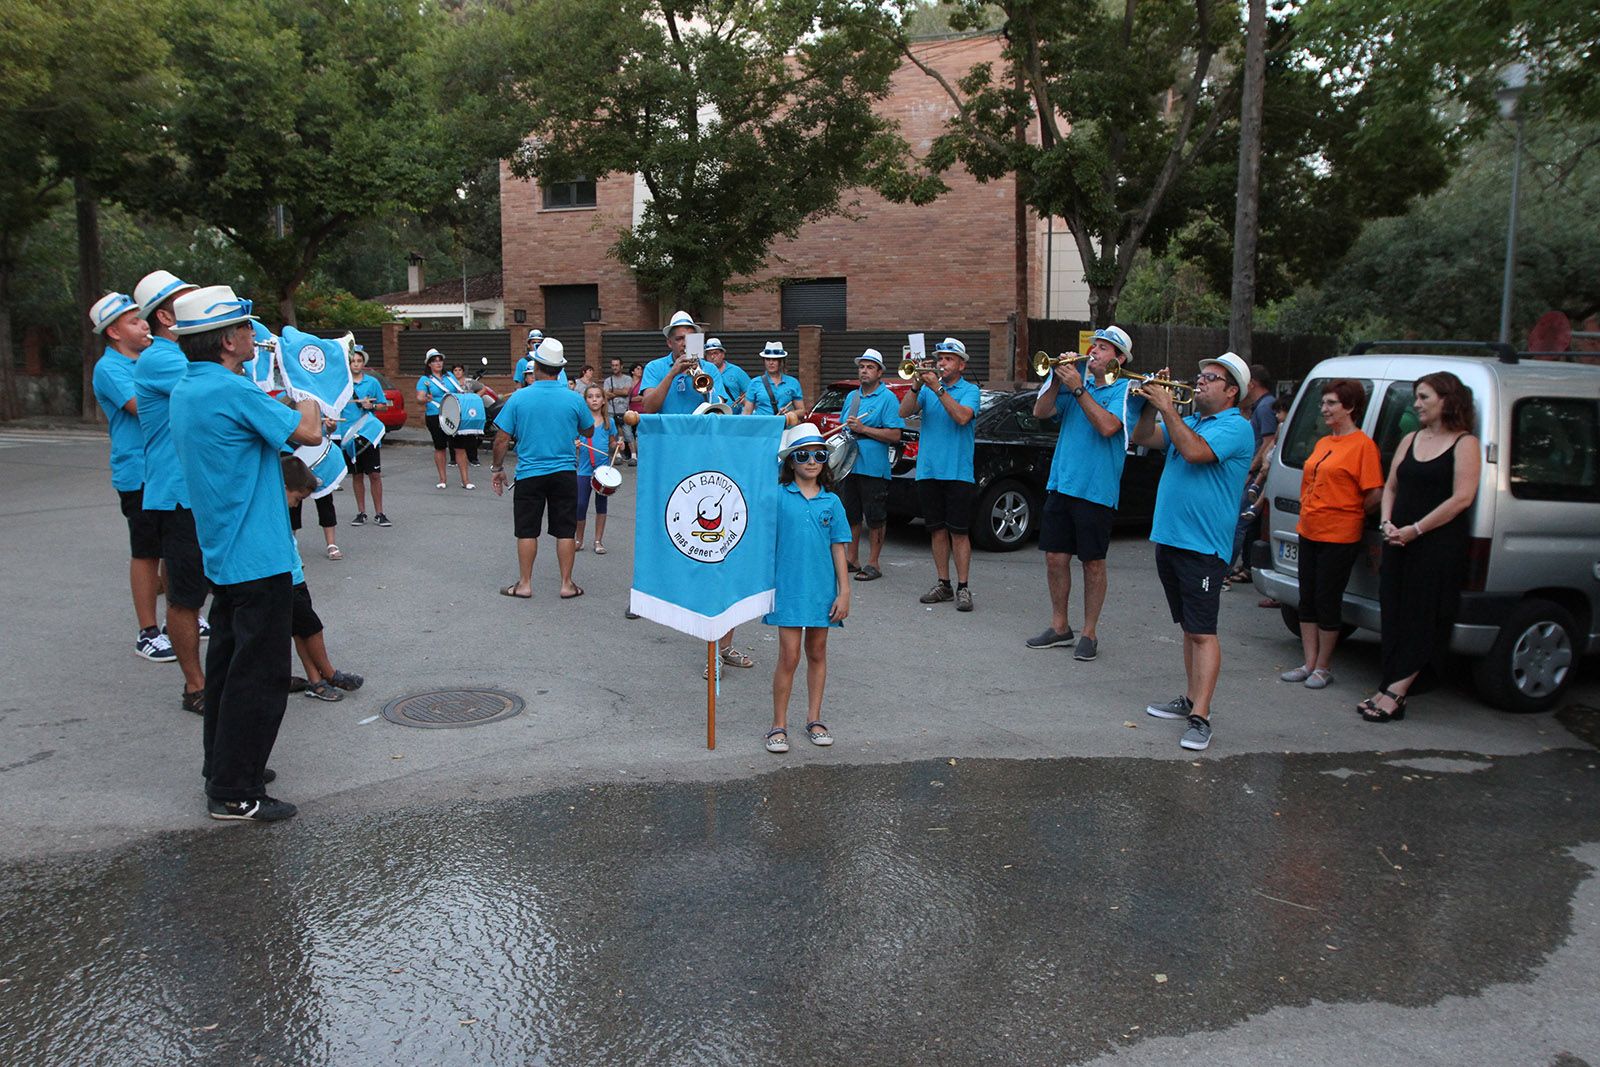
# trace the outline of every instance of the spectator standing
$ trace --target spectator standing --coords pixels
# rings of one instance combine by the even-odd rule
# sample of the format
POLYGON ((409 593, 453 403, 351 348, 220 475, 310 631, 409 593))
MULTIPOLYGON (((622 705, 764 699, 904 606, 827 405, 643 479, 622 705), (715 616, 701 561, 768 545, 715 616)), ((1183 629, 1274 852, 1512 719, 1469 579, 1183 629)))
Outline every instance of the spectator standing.
POLYGON ((622 361, 616 357, 609 360, 610 372, 601 383, 611 424, 617 429, 622 451, 627 455, 627 462, 629 466, 636 464, 637 448, 634 428, 622 420, 622 416, 631 408, 629 403, 637 380, 630 374, 624 372, 622 361))

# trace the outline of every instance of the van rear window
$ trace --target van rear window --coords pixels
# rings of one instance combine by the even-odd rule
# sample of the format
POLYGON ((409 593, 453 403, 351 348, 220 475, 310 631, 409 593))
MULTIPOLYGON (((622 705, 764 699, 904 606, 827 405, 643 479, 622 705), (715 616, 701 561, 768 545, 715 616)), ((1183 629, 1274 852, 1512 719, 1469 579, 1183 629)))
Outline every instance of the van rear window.
POLYGON ((1510 458, 1510 486, 1514 498, 1600 502, 1600 424, 1600 405, 1590 399, 1549 397, 1520 399, 1514 407, 1510 458))

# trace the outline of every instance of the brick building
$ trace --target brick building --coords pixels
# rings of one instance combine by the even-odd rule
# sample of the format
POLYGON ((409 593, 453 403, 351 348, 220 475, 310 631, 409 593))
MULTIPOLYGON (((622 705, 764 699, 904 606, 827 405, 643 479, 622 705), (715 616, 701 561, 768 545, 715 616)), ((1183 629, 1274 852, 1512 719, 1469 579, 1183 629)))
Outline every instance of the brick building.
MULTIPOLYGON (((982 330, 1016 310, 1016 225, 1013 180, 979 183, 958 168, 946 176, 950 191, 928 207, 893 204, 862 189, 847 199, 856 218, 829 217, 805 225, 796 238, 775 243, 768 273, 737 281, 778 280, 781 286, 730 296, 723 315, 724 331, 771 330, 814 323, 830 330, 982 330)), ((662 308, 607 251, 618 232, 632 225, 642 201, 634 175, 616 175, 544 189, 512 176, 501 166, 502 249, 507 326, 539 326, 562 337, 580 336, 584 320, 599 318, 608 330, 641 330, 656 327, 674 308, 662 308)), ((1058 223, 1051 243, 1044 225, 1030 212, 1025 223, 1030 267, 1029 315, 1043 312, 1047 242, 1053 244, 1050 314, 1066 318, 1086 309, 1075 252, 1058 223)), ((940 85, 907 61, 894 75, 890 96, 880 103, 879 112, 895 120, 915 153, 924 154, 954 109, 940 85)), ((953 82, 977 63, 999 59, 1000 45, 994 35, 922 42, 914 46, 919 58, 953 82)))

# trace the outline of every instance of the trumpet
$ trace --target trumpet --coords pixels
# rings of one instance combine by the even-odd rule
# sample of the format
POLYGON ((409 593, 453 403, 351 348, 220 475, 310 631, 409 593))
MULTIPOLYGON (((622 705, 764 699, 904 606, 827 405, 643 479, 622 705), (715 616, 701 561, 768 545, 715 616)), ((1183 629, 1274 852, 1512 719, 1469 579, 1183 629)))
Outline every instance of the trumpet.
POLYGON ((686 372, 691 376, 694 391, 705 393, 713 387, 713 380, 709 373, 705 372, 697 360, 686 372))
POLYGON ((938 373, 938 367, 936 361, 927 361, 919 363, 907 358, 900 365, 898 375, 901 379, 909 381, 918 377, 921 373, 928 372, 938 373))
POLYGON ((1142 375, 1118 368, 1111 368, 1107 370, 1107 382, 1122 378, 1134 383, 1135 388, 1151 385, 1160 386, 1170 391, 1176 403, 1190 403, 1194 398, 1194 385, 1155 375, 1142 375))
POLYGON ((1086 354, 1065 355, 1053 358, 1043 351, 1038 351, 1032 356, 1031 366, 1034 374, 1042 378, 1049 377, 1053 371, 1055 367, 1068 365, 1089 360, 1090 356, 1086 354))

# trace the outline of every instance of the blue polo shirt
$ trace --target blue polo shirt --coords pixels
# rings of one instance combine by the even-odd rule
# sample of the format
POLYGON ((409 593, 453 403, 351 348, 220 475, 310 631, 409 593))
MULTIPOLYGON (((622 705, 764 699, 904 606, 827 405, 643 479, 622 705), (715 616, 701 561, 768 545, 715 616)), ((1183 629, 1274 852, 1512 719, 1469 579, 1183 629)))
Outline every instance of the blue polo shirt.
POLYGON ((613 437, 612 433, 604 421, 594 424, 592 437, 586 443, 579 443, 575 445, 577 460, 577 475, 584 477, 592 476, 595 465, 608 465, 613 437), (595 453, 600 453, 597 459, 595 453))
POLYGON ((729 403, 738 405, 743 403, 752 380, 749 374, 742 368, 730 362, 726 362, 720 369, 725 394, 729 403))
POLYGON ((554 379, 542 379, 516 391, 504 404, 496 418, 496 427, 515 438, 518 461, 515 474, 520 479, 563 471, 576 471, 578 450, 572 442, 593 424, 593 416, 581 397, 554 379))
POLYGON ((145 457, 143 432, 137 416, 126 411, 125 404, 135 397, 135 360, 108 346, 94 367, 93 392, 108 421, 110 444, 109 466, 113 488, 119 491, 139 490, 144 482, 145 457))
POLYGON ((803 401, 803 395, 798 379, 784 375, 779 382, 774 382, 764 373, 750 381, 747 390, 746 399, 754 402, 753 415, 776 415, 779 411, 774 411, 772 401, 775 396, 780 411, 786 408, 791 402, 803 401), (769 396, 768 385, 772 391, 769 396))
MULTIPOLYGON (((515 365, 513 377, 513 389, 519 388, 524 384, 523 379, 529 368, 534 362, 531 355, 524 355, 515 365)), ((556 380, 560 385, 565 386, 569 385, 568 377, 563 367, 558 373, 556 380)))
POLYGON ((915 476, 917 480, 932 479, 975 482, 973 463, 977 415, 981 402, 981 393, 978 385, 960 378, 955 384, 947 386, 947 393, 953 401, 972 410, 975 416, 963 426, 952 419, 935 389, 924 386, 917 395, 917 403, 921 413, 915 476))
POLYGON ((765 624, 780 626, 820 627, 843 624, 829 621, 829 612, 838 592, 831 545, 850 542, 853 537, 841 500, 831 492, 822 491, 808 501, 794 482, 780 486, 775 551, 776 567, 774 608, 762 618, 765 624))
POLYGON ((447 395, 464 392, 452 374, 447 373, 437 377, 426 375, 419 378, 417 384, 417 392, 427 392, 428 396, 425 409, 425 416, 438 415, 440 410, 439 404, 447 395))
MULTIPOLYGON (((880 383, 871 394, 862 394, 859 388, 848 394, 839 415, 842 424, 847 420, 858 395, 861 400, 856 414, 866 426, 879 429, 904 428, 904 422, 898 412, 899 401, 893 391, 880 383)), ((885 478, 891 475, 890 447, 888 443, 858 435, 858 458, 851 473, 865 476, 885 478)))
MULTIPOLYGON (((706 400, 704 394, 694 391, 689 374, 677 374, 658 413, 665 414, 692 414, 698 406, 706 400)), ((649 362, 644 368, 640 386, 640 393, 646 393, 665 380, 674 361, 670 353, 649 362)), ((708 361, 702 361, 700 367, 714 379, 711 391, 713 401, 727 399, 720 370, 708 361)))
POLYGON ((1090 397, 1122 422, 1122 431, 1103 437, 1095 428, 1079 402, 1067 390, 1058 388, 1055 411, 1062 421, 1052 461, 1046 489, 1115 509, 1119 502, 1121 478, 1126 460, 1128 437, 1145 404, 1145 398, 1130 393, 1131 383, 1125 378, 1103 385, 1084 385, 1090 397))
POLYGON ((170 397, 172 434, 191 494, 195 523, 207 577, 216 585, 229 585, 297 571, 299 558, 291 530, 279 455, 300 422, 300 414, 271 397, 245 377, 215 362, 191 363, 189 374, 170 397))
POLYGON ((1162 433, 1169 441, 1165 466, 1159 484, 1150 541, 1163 545, 1207 554, 1226 560, 1231 558, 1235 530, 1238 519, 1239 503, 1256 445, 1251 423, 1234 407, 1213 416, 1192 415, 1183 420, 1212 448, 1217 462, 1195 465, 1183 459, 1162 424, 1162 433))
POLYGON ((376 379, 370 376, 364 375, 360 381, 354 382, 351 396, 341 413, 341 431, 352 422, 362 416, 365 412, 356 402, 363 398, 374 401, 376 405, 386 405, 387 400, 382 388, 376 379))
POLYGON ((190 507, 190 497, 174 446, 169 424, 169 400, 176 386, 186 378, 190 364, 177 343, 167 338, 156 337, 135 363, 134 379, 139 421, 144 438, 144 509, 165 511, 190 507))

